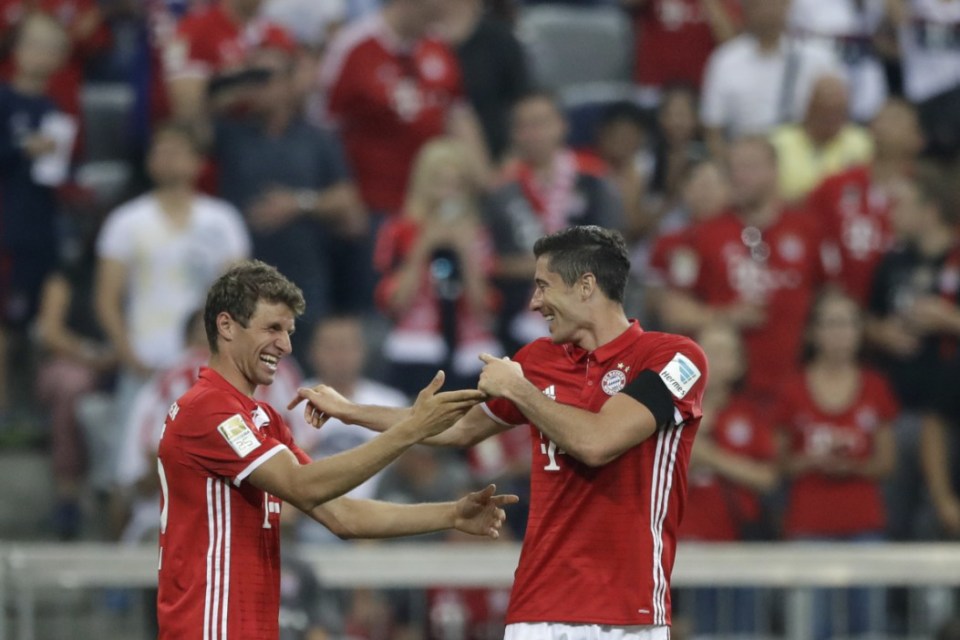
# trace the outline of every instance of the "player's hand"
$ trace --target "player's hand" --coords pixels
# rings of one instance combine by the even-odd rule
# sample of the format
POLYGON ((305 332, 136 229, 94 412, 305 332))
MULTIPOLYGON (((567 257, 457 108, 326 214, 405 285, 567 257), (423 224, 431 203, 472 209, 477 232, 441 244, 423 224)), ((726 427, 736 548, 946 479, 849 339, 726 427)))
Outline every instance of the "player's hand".
POLYGON ((455 520, 454 525, 457 530, 474 535, 483 536, 488 536, 495 539, 499 537, 505 517, 505 512, 501 507, 519 502, 519 497, 515 495, 494 495, 496 489, 495 485, 490 484, 483 490, 471 493, 459 500, 455 507, 455 520))
POLYGON ((485 395, 477 390, 471 389, 438 393, 445 379, 444 371, 438 371, 433 380, 423 389, 419 393, 411 411, 408 421, 415 426, 423 439, 441 433, 450 427, 472 407, 486 399, 485 395))
POLYGON ((318 429, 324 425, 330 418, 336 418, 349 425, 350 421, 347 418, 349 411, 355 405, 329 385, 320 384, 312 388, 299 388, 297 394, 288 404, 287 409, 292 410, 303 401, 307 400, 304 410, 304 420, 310 425, 318 429))
POLYGON ((513 386, 524 380, 522 366, 508 357, 497 358, 489 354, 484 353, 478 357, 485 363, 480 376, 478 386, 479 390, 491 397, 505 397, 513 386))
POLYGON ((279 228, 299 216, 302 212, 300 203, 292 190, 275 188, 268 191, 251 205, 248 218, 250 225, 260 231, 270 231, 279 228))

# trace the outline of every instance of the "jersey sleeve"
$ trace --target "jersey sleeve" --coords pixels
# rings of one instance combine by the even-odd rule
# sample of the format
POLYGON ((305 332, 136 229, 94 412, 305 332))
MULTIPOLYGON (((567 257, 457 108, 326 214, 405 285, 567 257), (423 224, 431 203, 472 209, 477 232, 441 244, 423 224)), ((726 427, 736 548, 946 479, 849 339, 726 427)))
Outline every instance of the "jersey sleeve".
POLYGON ((235 486, 239 486, 251 473, 271 458, 289 447, 278 439, 257 428, 251 421, 240 413, 231 413, 225 411, 207 413, 197 418, 197 428, 181 434, 180 439, 186 457, 213 474, 232 479, 235 486))
POLYGON ((644 371, 651 371, 657 377, 645 376, 646 384, 662 383, 672 396, 674 408, 674 420, 678 423, 697 419, 702 416, 702 398, 707 376, 707 364, 705 355, 698 345, 687 337, 665 335, 662 343, 646 358, 642 369, 636 372, 636 378, 644 371))
POLYGON ((98 258, 105 258, 127 263, 132 259, 134 250, 134 243, 130 241, 130 218, 120 209, 108 216, 97 239, 96 250, 98 258))
MULTIPOLYGON (((503 398, 494 398, 480 405, 482 410, 492 419, 499 424, 506 426, 516 426, 527 423, 527 419, 514 403, 503 398)), ((523 347, 513 356, 513 360, 523 366, 534 342, 523 347)))

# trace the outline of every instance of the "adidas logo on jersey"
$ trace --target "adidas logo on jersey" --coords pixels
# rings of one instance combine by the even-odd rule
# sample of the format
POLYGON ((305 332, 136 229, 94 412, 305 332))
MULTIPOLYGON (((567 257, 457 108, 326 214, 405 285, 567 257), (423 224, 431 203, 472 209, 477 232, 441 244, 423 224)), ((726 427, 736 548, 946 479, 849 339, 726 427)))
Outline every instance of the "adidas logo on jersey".
POLYGON ((543 390, 543 394, 552 400, 556 400, 556 396, 555 385, 551 385, 543 390))

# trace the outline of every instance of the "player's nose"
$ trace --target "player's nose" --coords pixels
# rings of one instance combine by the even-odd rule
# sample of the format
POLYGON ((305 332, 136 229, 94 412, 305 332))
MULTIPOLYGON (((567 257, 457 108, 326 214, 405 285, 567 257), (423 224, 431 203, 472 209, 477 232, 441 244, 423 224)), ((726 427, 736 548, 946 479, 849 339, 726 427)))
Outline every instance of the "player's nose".
POLYGON ((539 288, 536 288, 533 294, 529 303, 529 309, 535 312, 539 310, 542 306, 543 302, 543 298, 542 293, 539 288))
POLYGON ((292 351, 292 344, 291 340, 290 335, 286 333, 282 333, 280 337, 276 342, 277 348, 281 351, 283 355, 289 355, 292 351))

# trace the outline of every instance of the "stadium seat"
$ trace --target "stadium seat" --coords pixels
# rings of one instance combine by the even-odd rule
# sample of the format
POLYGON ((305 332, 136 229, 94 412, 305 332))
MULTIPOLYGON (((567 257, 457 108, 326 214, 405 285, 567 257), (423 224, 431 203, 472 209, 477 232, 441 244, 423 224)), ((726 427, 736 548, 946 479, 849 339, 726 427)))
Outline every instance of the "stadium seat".
POLYGON ((590 6, 536 5, 523 10, 518 19, 518 35, 528 51, 533 79, 537 86, 558 92, 570 86, 590 82, 630 82, 633 52, 631 26, 628 16, 616 6, 590 6))

